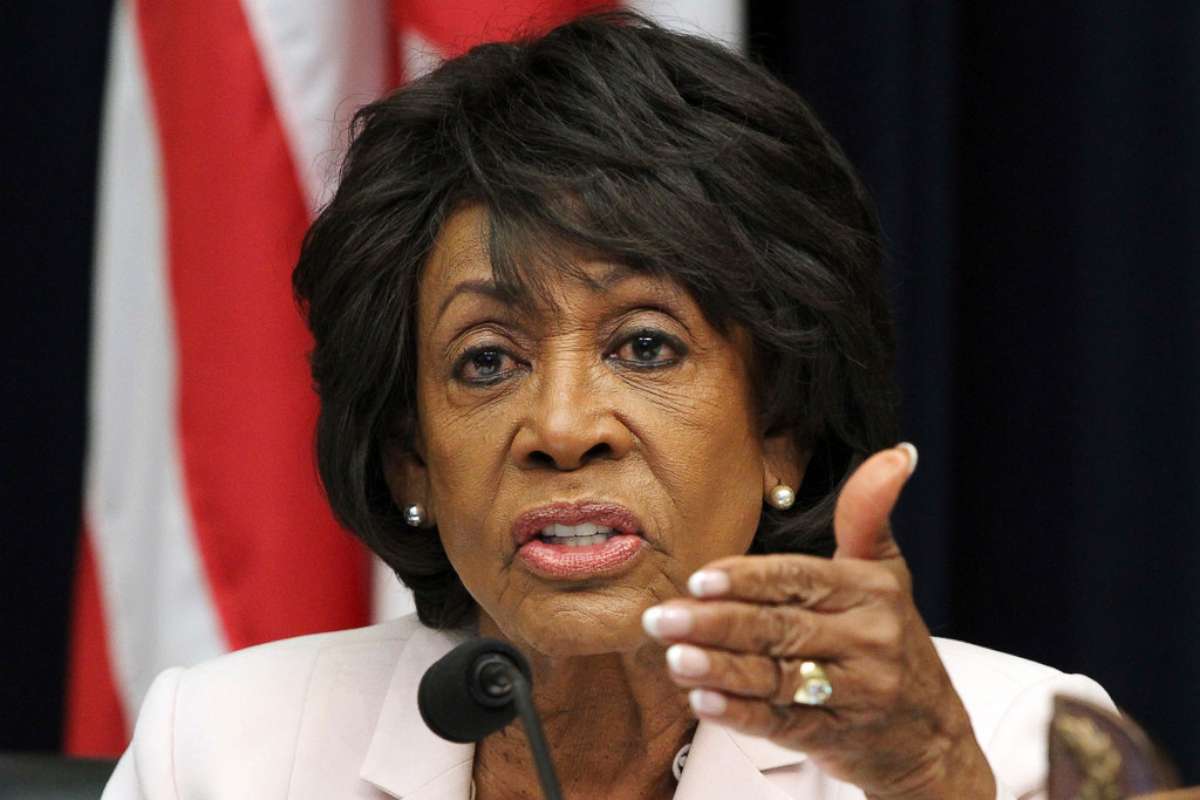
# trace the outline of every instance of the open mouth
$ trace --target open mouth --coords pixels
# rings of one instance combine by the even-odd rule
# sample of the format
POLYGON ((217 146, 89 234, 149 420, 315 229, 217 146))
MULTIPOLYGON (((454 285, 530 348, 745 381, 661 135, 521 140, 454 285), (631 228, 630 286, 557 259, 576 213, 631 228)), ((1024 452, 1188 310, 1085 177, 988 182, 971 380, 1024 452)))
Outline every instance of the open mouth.
POLYGON ((581 579, 614 574, 631 566, 644 551, 647 542, 638 519, 630 510, 618 504, 594 501, 554 503, 528 511, 518 516, 513 527, 517 555, 526 566, 544 577, 563 579, 581 579))
POLYGON ((592 523, 584 523, 576 525, 569 525, 558 523, 553 523, 538 533, 537 538, 547 543, 571 547, 579 547, 601 544, 619 533, 613 529, 592 523))

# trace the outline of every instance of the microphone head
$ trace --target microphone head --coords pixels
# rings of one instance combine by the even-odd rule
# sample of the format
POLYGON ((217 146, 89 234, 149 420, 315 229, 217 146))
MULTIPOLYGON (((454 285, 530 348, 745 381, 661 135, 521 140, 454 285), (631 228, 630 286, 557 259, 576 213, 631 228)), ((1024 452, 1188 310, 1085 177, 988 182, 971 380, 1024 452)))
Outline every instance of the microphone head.
POLYGON ((528 662, 522 654, 510 645, 493 639, 477 638, 462 643, 429 667, 421 679, 418 690, 418 705, 420 713, 427 726, 441 738, 458 743, 478 741, 512 721, 517 714, 516 703, 500 701, 480 683, 489 666, 501 663, 521 672, 527 681, 531 681, 531 672, 528 662))

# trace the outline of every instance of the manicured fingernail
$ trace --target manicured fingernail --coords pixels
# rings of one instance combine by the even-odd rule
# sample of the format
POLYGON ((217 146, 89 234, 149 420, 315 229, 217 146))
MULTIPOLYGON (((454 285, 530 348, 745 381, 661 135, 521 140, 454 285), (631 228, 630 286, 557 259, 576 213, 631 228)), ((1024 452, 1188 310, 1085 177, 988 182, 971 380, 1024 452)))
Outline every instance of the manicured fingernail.
POLYGON ((912 444, 908 442, 900 442, 895 448, 905 451, 908 457, 908 474, 911 475, 915 470, 917 466, 919 454, 917 448, 912 444))
POLYGON ((728 592, 730 588, 730 579, 727 572, 720 570, 701 570, 691 575, 688 581, 688 589, 694 597, 708 597, 722 595, 728 592))
POLYGON ((671 671, 678 675, 685 677, 702 677, 710 671, 710 660, 708 656, 702 649, 687 644, 674 644, 666 650, 666 660, 671 671))
POLYGON ((725 712, 727 705, 726 699, 721 693, 705 689, 698 689, 690 690, 688 696, 690 705, 697 715, 708 716, 719 716, 725 712))
POLYGON ((673 637, 685 635, 693 628, 693 615, 688 609, 671 606, 656 606, 648 609, 643 613, 642 618, 643 627, 648 634, 655 637, 673 637))

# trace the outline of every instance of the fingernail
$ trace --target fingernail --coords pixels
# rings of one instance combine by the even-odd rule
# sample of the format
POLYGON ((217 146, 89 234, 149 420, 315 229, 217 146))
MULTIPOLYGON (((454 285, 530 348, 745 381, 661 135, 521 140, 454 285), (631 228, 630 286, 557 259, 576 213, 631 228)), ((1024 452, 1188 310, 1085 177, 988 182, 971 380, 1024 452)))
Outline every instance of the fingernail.
POLYGON ((674 637, 687 634, 691 630, 693 623, 693 617, 692 612, 684 608, 669 606, 656 606, 648 609, 643 613, 642 618, 643 627, 648 634, 655 637, 674 637))
POLYGON ((721 570, 701 570, 691 575, 687 583, 690 593, 696 597, 708 597, 722 595, 729 591, 731 585, 728 573, 721 570))
POLYGON ((915 470, 917 466, 919 454, 917 448, 912 444, 908 442, 902 442, 896 445, 896 448, 906 452, 908 459, 908 474, 911 475, 915 470))
POLYGON ((674 644, 666 650, 666 659, 670 670, 678 675, 686 677, 701 677, 707 674, 710 668, 710 660, 708 656, 702 649, 687 644, 674 644))
POLYGON ((721 693, 705 689, 693 689, 688 693, 689 703, 696 715, 717 716, 723 714, 727 706, 726 699, 721 693))

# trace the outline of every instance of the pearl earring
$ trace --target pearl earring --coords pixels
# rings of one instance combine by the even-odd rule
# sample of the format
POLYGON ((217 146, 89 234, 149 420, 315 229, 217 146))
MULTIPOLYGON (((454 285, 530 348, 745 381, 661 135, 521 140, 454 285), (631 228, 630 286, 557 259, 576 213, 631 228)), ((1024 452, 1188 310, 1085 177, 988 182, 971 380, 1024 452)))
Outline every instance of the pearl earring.
POLYGON ((768 497, 768 503, 773 507, 780 510, 786 510, 792 507, 795 501, 795 491, 790 487, 783 484, 778 484, 770 490, 768 497))
POLYGON ((409 504, 404 509, 404 517, 405 521, 409 526, 416 527, 420 527, 424 525, 426 521, 426 513, 424 507, 419 504, 409 504))

